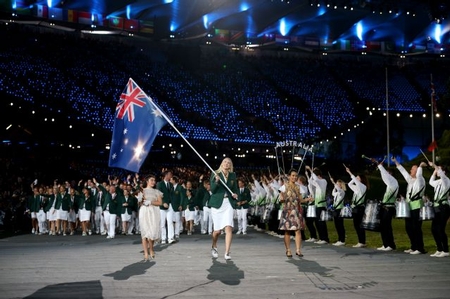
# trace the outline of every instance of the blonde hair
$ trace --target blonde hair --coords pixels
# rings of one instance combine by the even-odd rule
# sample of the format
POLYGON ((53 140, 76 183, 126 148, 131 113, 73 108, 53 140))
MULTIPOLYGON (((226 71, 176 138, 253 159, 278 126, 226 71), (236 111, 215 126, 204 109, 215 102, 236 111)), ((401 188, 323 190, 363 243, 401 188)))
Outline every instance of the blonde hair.
POLYGON ((346 191, 346 184, 343 180, 339 179, 335 182, 340 185, 341 189, 344 191, 346 191))
POLYGON ((227 157, 223 159, 220 165, 219 169, 216 170, 216 174, 217 173, 223 172, 223 164, 226 160, 230 160, 229 161, 231 165, 229 172, 234 172, 234 168, 232 160, 228 157, 227 157))

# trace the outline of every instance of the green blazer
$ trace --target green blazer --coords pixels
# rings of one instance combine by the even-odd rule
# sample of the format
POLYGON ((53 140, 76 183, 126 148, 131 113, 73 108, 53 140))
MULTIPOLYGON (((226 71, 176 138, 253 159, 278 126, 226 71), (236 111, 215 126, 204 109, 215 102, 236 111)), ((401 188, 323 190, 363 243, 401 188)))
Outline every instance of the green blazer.
POLYGON ((237 202, 243 201, 247 201, 242 205, 240 206, 238 205, 235 207, 238 209, 248 209, 250 205, 249 204, 250 200, 251 202, 251 197, 250 190, 244 186, 242 194, 239 189, 238 196, 237 202))
POLYGON ((121 211, 121 214, 126 214, 124 213, 132 214, 132 211, 136 211, 137 201, 136 197, 129 195, 127 201, 125 197, 126 196, 119 196, 121 202, 119 202, 119 206, 121 211), (123 205, 126 201, 128 204, 128 206, 123 206, 123 205))
POLYGON ((182 204, 183 194, 185 194, 186 190, 184 189, 182 185, 178 184, 177 185, 173 191, 171 204, 174 211, 179 211, 179 207, 181 206, 182 208, 182 204))
POLYGON ((45 202, 44 211, 47 212, 50 210, 55 200, 55 195, 53 194, 49 195, 45 195, 47 196, 47 200, 45 202))
MULTIPOLYGON (((166 208, 162 205, 165 203, 166 203, 170 206, 172 199, 172 188, 170 188, 168 189, 164 180, 157 182, 156 189, 157 189, 163 193, 162 203, 160 206, 160 209, 162 210, 166 210, 169 208, 166 208)), ((169 186, 172 186, 170 182, 169 181, 169 186)))
POLYGON ((65 192, 63 196, 61 193, 59 193, 57 194, 56 199, 55 209, 58 210, 61 206, 62 208, 62 210, 67 211, 72 208, 69 192, 65 192))
POLYGON ((89 196, 87 199, 84 195, 84 194, 74 198, 77 200, 78 198, 77 205, 78 203, 78 208, 81 209, 84 207, 87 211, 92 211, 93 207, 94 203, 95 205, 95 200, 93 196, 89 196))
POLYGON ((28 203, 28 207, 31 213, 32 212, 39 212, 41 206, 40 197, 42 196, 38 195, 33 195, 29 197, 28 203))
POLYGON ((203 205, 204 207, 205 203, 204 199, 206 194, 208 194, 208 200, 209 198, 209 192, 204 188, 203 183, 200 183, 197 189, 196 188, 195 197, 196 204, 199 208, 199 210, 203 210, 203 205))
MULTIPOLYGON (((209 202, 209 206, 213 208, 220 208, 223 202, 225 195, 227 196, 233 208, 236 208, 236 201, 231 195, 227 189, 223 186, 220 180, 217 184, 215 178, 216 172, 212 173, 210 178, 211 190, 212 193, 209 202)), ((233 193, 238 193, 238 188, 236 176, 235 172, 230 172, 226 184, 233 193)), ((225 179, 222 173, 218 173, 222 181, 225 182, 225 179)))

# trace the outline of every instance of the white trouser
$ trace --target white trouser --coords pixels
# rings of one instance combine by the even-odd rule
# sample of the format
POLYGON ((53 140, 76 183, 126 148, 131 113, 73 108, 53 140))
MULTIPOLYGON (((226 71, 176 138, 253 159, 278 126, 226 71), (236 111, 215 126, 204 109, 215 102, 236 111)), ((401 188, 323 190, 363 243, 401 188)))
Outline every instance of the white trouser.
POLYGON ((104 217, 107 228, 108 234, 108 236, 113 237, 115 237, 116 219, 116 215, 114 214, 112 214, 108 211, 104 211, 104 217))
POLYGON ((95 210, 94 217, 94 219, 95 229, 97 233, 102 233, 102 235, 105 231, 105 222, 103 214, 102 216, 103 211, 101 206, 97 206, 95 210))
POLYGON ((41 233, 46 233, 48 232, 47 227, 47 220, 46 213, 42 210, 44 209, 39 209, 41 210, 37 213, 38 225, 40 234, 41 233))
POLYGON ((169 239, 173 239, 174 237, 173 213, 173 210, 171 206, 169 206, 168 210, 160 210, 161 220, 161 240, 163 241, 169 239), (167 221, 167 225, 166 227, 166 223, 167 221))
MULTIPOLYGON (((136 223, 136 218, 137 220, 136 213, 135 211, 132 211, 131 218, 129 222, 128 230, 128 234, 131 234, 136 223)), ((136 227, 136 231, 137 233, 137 229, 136 227)))
POLYGON ((211 208, 204 206, 203 209, 202 228, 201 230, 210 233, 214 232, 213 231, 213 224, 212 219, 211 208), (207 231, 206 229, 207 226, 207 231))
MULTIPOLYGON (((174 230, 174 234, 178 236, 181 229, 181 212, 179 211, 174 211, 173 214, 173 221, 175 225, 174 230)), ((173 227, 173 222, 172 225, 173 227)))
POLYGON ((247 209, 236 209, 237 214, 238 226, 238 231, 245 232, 247 231, 247 209))

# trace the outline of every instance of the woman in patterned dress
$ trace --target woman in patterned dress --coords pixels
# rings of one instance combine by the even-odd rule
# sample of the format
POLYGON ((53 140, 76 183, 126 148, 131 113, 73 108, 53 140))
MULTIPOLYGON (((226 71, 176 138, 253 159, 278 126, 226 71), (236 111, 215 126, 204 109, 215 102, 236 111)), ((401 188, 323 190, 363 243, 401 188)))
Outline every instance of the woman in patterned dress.
POLYGON ((160 221, 160 214, 159 207, 162 203, 162 192, 155 188, 156 184, 156 178, 154 175, 150 175, 147 179, 147 186, 138 197, 142 197, 139 199, 140 205, 139 216, 139 220, 144 256, 143 262, 149 261, 149 255, 151 259, 155 259, 154 246, 154 242, 161 238, 160 221))
POLYGON ((301 204, 304 201, 299 187, 296 183, 298 175, 296 171, 292 169, 289 173, 288 182, 280 187, 280 203, 282 203, 282 210, 279 227, 279 230, 284 230, 284 242, 286 250, 286 257, 292 257, 291 249, 290 248, 291 232, 295 232, 296 256, 303 257, 301 250, 301 235, 300 230, 304 229, 301 204))

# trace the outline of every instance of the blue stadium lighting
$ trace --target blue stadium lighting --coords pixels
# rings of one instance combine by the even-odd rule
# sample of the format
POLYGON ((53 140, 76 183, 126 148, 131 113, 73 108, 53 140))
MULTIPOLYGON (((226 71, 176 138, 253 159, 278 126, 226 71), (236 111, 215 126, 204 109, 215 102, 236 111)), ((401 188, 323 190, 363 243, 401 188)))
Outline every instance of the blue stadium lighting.
POLYGON ((130 19, 131 7, 131 5, 127 5, 126 8, 126 15, 127 19, 130 19))
POLYGON ((241 2, 240 11, 241 12, 248 10, 250 7, 248 4, 243 2, 242 4, 241 2))
POLYGON ((12 9, 16 9, 17 7, 17 2, 14 0, 12 2, 12 9))
POLYGON ((435 40, 439 43, 441 43, 441 32, 442 32, 441 28, 441 24, 436 24, 434 30, 434 36, 435 40))
POLYGON ((208 15, 204 15, 203 18, 203 24, 205 29, 208 29, 208 15))
POLYGON ((362 42, 363 38, 362 39, 363 31, 363 26, 361 22, 357 22, 359 23, 356 26, 356 34, 360 41, 361 40, 362 42))
POLYGON ((280 20, 279 31, 284 37, 287 34, 286 25, 285 19, 284 18, 280 20))
POLYGON ((53 3, 52 2, 54 1, 50 0, 47 0, 47 5, 50 9, 52 7, 53 3))
POLYGON ((164 4, 169 4, 173 2, 173 0, 164 0, 164 4))

